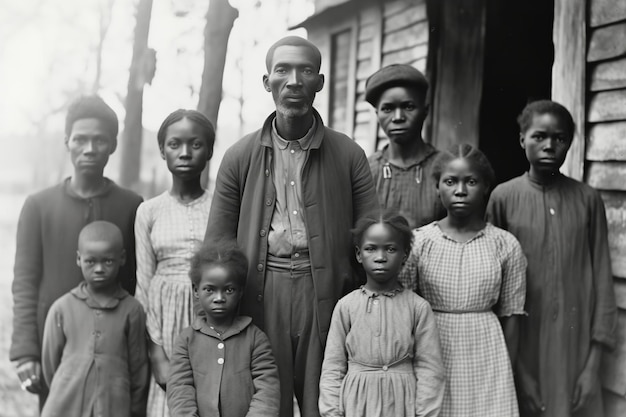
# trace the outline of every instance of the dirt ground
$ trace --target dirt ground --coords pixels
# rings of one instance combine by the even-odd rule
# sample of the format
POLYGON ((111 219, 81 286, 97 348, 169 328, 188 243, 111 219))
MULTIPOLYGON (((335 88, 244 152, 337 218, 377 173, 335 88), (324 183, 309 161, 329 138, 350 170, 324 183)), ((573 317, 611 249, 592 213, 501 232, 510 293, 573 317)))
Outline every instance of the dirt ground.
POLYGON ((33 417, 38 415, 37 397, 21 390, 14 366, 9 362, 8 353, 12 330, 12 306, 11 285, 13 277, 13 264, 15 252, 15 234, 19 212, 26 196, 0 193, 0 323, 0 417, 33 417))

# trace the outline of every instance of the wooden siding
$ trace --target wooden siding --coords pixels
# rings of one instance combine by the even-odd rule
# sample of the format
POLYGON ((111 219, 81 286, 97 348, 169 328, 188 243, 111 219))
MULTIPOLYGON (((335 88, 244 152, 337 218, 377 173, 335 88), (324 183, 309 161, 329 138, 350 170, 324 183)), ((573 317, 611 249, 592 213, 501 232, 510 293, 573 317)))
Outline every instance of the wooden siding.
POLYGON ((588 87, 586 93, 586 145, 584 153, 584 177, 586 182, 600 190, 605 203, 609 233, 609 244, 611 253, 618 313, 617 344, 616 349, 604 355, 602 369, 603 393, 607 417, 621 417, 626 415, 626 4, 621 0, 588 0, 587 35, 589 41, 586 53, 586 79, 588 87))

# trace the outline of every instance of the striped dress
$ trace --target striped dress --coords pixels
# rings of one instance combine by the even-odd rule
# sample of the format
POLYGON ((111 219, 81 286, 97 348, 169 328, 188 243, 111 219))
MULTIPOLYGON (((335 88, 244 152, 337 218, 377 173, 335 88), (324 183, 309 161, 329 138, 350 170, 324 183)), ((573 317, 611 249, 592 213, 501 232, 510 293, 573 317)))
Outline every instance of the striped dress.
MULTIPOLYGON (((198 246, 202 244, 207 224, 211 198, 207 191, 200 197, 186 204, 180 202, 168 191, 140 205, 137 211, 135 226, 137 267, 137 287, 135 296, 143 305, 147 315, 147 333, 154 343, 162 346, 169 359, 172 354, 174 340, 183 329, 191 325, 193 314, 192 287, 188 274, 190 260, 198 246)), ((147 417, 169 417, 165 392, 156 383, 152 376, 147 411, 147 417)))
POLYGON ((490 224, 471 239, 461 243, 446 236, 435 222, 414 231, 414 242, 411 254, 399 278, 405 287, 412 288, 429 301, 434 312, 440 335, 443 358, 447 378, 441 417, 503 417, 515 417, 519 415, 512 371, 507 348, 498 316, 507 316, 524 313, 526 260, 518 242, 511 234, 490 224))

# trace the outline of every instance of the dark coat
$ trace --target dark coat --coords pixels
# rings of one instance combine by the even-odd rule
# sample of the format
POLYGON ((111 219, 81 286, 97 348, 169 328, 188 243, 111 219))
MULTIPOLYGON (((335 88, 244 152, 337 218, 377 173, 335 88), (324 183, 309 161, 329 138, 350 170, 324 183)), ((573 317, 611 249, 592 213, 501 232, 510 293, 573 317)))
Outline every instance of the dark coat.
POLYGON ((71 191, 68 178, 62 183, 30 196, 25 201, 18 223, 14 275, 12 288, 14 304, 13 315, 13 333, 9 359, 14 361, 39 360, 45 319, 49 309, 54 301, 78 285, 83 281, 81 270, 76 264, 76 255, 79 233, 86 224, 96 220, 105 220, 116 224, 122 231, 128 262, 119 270, 119 280, 122 287, 133 295, 135 288, 135 256, 134 223, 136 210, 143 199, 131 191, 121 188, 107 178, 108 186, 100 195, 87 199, 81 198, 71 191))
MULTIPOLYGON (((322 346, 326 339, 333 309, 338 299, 358 286, 353 270, 354 250, 350 229, 354 227, 355 221, 369 211, 378 209, 379 205, 368 162, 362 149, 350 138, 324 126, 319 114, 315 112, 317 126, 302 172, 302 195, 317 308, 317 316, 322 346)), ((237 240, 249 259, 248 279, 241 305, 241 313, 251 316, 255 324, 264 329, 263 304, 263 294, 267 253, 268 248, 267 237, 276 199, 276 192, 273 184, 271 127, 275 112, 266 119, 262 129, 247 135, 226 151, 219 170, 205 239, 225 237, 237 240)))
POLYGON ((167 382, 167 399, 171 417, 246 417, 279 417, 280 392, 277 367, 266 335, 251 323, 251 318, 241 316, 237 317, 230 328, 221 336, 209 326, 201 315, 194 322, 191 327, 184 329, 176 340, 170 363, 170 375, 167 382))

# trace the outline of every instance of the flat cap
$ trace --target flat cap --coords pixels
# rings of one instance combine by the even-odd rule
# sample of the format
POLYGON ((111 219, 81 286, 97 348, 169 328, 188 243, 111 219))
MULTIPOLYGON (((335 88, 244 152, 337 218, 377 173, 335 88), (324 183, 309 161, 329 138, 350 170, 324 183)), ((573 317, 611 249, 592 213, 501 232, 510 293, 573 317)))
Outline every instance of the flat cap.
POLYGON ((399 64, 392 64, 378 70, 367 79, 366 84, 365 99, 375 107, 380 96, 386 89, 397 86, 411 86, 424 91, 428 90, 429 84, 424 75, 418 70, 411 65, 399 64))

